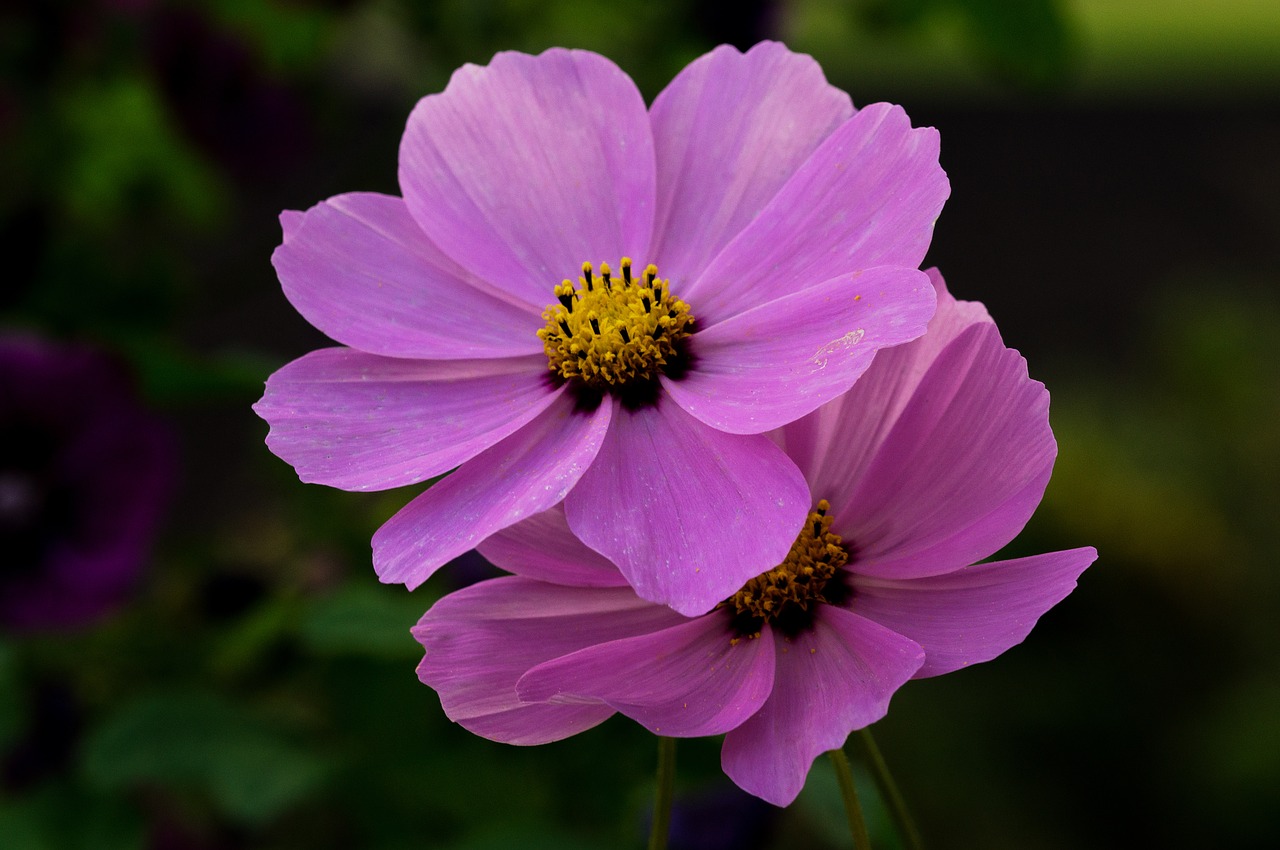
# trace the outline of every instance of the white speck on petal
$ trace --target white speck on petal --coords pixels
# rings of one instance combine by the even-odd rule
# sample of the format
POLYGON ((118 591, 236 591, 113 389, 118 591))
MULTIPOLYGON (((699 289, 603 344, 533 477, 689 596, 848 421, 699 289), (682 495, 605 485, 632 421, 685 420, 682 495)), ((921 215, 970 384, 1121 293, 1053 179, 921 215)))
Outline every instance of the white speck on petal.
POLYGON ((814 364, 820 369, 825 368, 830 355, 836 352, 856 345, 865 335, 865 329, 857 328, 838 339, 823 345, 816 353, 813 360, 814 364))

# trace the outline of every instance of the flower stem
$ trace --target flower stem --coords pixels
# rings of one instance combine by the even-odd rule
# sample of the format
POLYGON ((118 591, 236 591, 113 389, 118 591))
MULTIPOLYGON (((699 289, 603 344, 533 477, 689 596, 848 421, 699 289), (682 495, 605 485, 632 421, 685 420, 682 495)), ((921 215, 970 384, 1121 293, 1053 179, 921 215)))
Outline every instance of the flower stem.
POLYGON ((658 747, 657 785, 651 831, 648 844, 648 850, 665 850, 668 845, 675 774, 675 761, 676 743, 674 738, 658 736, 658 747))
POLYGON ((923 846, 921 838, 902 796, 869 729, 865 727, 857 733, 856 739, 873 777, 880 795, 887 805, 900 837, 908 850, 922 850, 923 846))
POLYGON ((842 749, 835 749, 828 752, 834 766, 844 803, 855 850, 870 850, 871 843, 855 787, 849 761, 842 749))

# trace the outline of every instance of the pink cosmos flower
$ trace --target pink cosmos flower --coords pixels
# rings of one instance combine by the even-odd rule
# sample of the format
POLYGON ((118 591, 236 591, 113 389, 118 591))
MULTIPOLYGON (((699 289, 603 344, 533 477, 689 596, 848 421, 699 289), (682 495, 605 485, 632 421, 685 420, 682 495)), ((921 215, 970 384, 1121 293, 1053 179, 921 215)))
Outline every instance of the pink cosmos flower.
POLYGON ((497 533, 479 547, 488 559, 517 575, 485 581, 442 598, 413 630, 426 652, 418 676, 438 692, 447 716, 485 738, 516 744, 542 744, 590 728, 618 711, 663 736, 690 737, 725 733, 722 768, 744 790, 782 806, 797 796, 814 759, 886 713, 891 695, 908 679, 939 675, 995 657, 1023 639, 1041 615, 1068 594, 1097 552, 1086 548, 976 564, 1012 540, 1042 497, 1056 454, 1044 386, 1028 378, 1023 357, 1006 347, 981 304, 955 301, 934 272, 940 306, 924 338, 881 354, 849 393, 770 435, 802 470, 817 504, 806 520, 787 529, 795 544, 781 565, 753 579, 703 616, 690 618, 636 596, 618 570, 571 534, 564 510, 552 509, 497 533))
POLYGON ((374 537, 374 565, 383 581, 418 585, 444 563, 502 529, 562 502, 572 535, 614 562, 641 596, 692 615, 706 612, 753 575, 781 560, 809 507, 803 475, 764 433, 797 419, 849 389, 878 350, 919 337, 934 309, 934 292, 918 267, 949 189, 933 129, 913 129, 902 109, 881 103, 854 111, 847 95, 828 85, 815 61, 765 42, 745 54, 724 46, 690 64, 647 109, 634 84, 610 61, 593 53, 555 49, 537 56, 501 53, 486 67, 463 66, 443 93, 423 98, 410 116, 400 151, 401 198, 365 193, 341 195, 282 218, 285 239, 272 258, 287 296, 305 318, 344 346, 314 351, 274 373, 256 410, 272 426, 267 444, 306 480, 359 491, 410 485, 456 470, 398 512, 374 537))

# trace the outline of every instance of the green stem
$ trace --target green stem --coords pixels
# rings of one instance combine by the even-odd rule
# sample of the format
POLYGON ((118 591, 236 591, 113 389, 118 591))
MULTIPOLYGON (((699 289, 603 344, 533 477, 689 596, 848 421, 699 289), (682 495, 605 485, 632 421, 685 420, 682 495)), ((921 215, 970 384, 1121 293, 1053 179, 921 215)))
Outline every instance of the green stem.
POLYGON ((674 738, 659 736, 658 741, 657 785, 652 824, 647 850, 667 850, 675 775, 675 761, 676 743, 674 738))
POLYGON ((855 850, 871 850, 870 839, 854 783, 849 762, 842 749, 834 749, 828 753, 834 766, 844 803, 855 850))
POLYGON ((882 755, 869 729, 865 727, 857 733, 856 739, 882 798, 887 805, 898 832, 907 850, 922 850, 923 844, 920 835, 908 810, 903 797, 889 771, 882 755))

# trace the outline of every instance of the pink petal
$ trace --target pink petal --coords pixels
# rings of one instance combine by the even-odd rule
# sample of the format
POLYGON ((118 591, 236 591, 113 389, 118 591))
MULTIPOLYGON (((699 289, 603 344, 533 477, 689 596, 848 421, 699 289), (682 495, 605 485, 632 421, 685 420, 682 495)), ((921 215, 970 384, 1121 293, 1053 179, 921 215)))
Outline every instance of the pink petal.
POLYGON ((287 298, 307 320, 336 341, 367 352, 386 356, 435 359, 515 356, 542 352, 542 344, 535 334, 544 323, 537 308, 483 291, 486 285, 472 278, 437 249, 418 228, 401 199, 372 193, 356 193, 334 197, 308 210, 299 222, 289 223, 287 236, 272 258, 287 298))
POLYGON ((915 678, 936 676, 991 659, 1023 641, 1041 616, 1075 589, 1077 577, 1097 558, 1096 549, 1082 548, 966 567, 942 575, 906 580, 881 579, 855 575, 853 608, 861 615, 921 644, 927 659, 915 678))
POLYGON ((931 240, 933 225, 950 190, 946 176, 938 164, 939 137, 934 129, 913 129, 902 109, 884 104, 866 106, 832 133, 767 205, 681 295, 703 329, 744 310, 852 271, 883 265, 918 267, 931 240))
POLYGON ((798 470, 766 437, 730 435, 708 428, 666 398, 655 407, 616 411, 612 428, 594 463, 565 502, 569 526, 583 542, 616 563, 638 595, 690 616, 702 614, 739 589, 749 579, 782 562, 810 508, 808 491, 798 470))
POLYGON ((813 58, 788 51, 782 44, 762 41, 745 54, 724 45, 689 64, 654 101, 651 112, 657 167, 657 213, 655 217, 654 245, 647 260, 657 263, 662 274, 669 275, 676 294, 694 281, 721 249, 759 213, 825 137, 854 113, 848 95, 828 84, 813 58))
POLYGON ((813 494, 820 499, 854 487, 939 353, 964 329, 976 323, 992 323, 986 309, 978 302, 957 301, 948 291, 936 268, 927 272, 937 294, 937 308, 924 335, 904 345, 879 351, 870 367, 846 394, 770 434, 805 474, 813 494))
POLYGON ((825 497, 832 503, 833 529, 856 549, 855 573, 891 578, 907 578, 940 574, 985 558, 1008 542, 1019 532, 1038 504, 1052 470, 1057 448, 1048 421, 1049 396, 1043 385, 1028 378, 1024 359, 1015 351, 1004 348, 994 325, 983 323, 967 328, 938 356, 862 477, 825 497))
POLYGON ((553 288, 567 277, 576 279, 583 261, 616 263, 623 255, 643 258, 651 235, 654 194, 654 163, 651 133, 643 100, 631 80, 608 59, 589 52, 551 49, 538 56, 500 52, 487 67, 467 65, 456 71, 444 93, 423 98, 410 116, 400 151, 400 184, 410 212, 431 240, 468 271, 540 308, 554 301, 553 288))
POLYGON ((513 744, 539 744, 561 739, 595 726, 615 712, 605 704, 525 704, 517 697, 515 684, 530 667, 591 645, 667 627, 681 618, 666 609, 641 601, 627 588, 594 589, 557 586, 517 577, 505 577, 482 582, 443 597, 427 612, 412 632, 426 652, 418 668, 419 679, 437 691, 446 715, 474 733, 490 739, 513 744))
POLYGON ((582 543, 569 529, 562 505, 556 505, 544 512, 536 514, 490 536, 477 547, 490 562, 511 573, 552 583, 588 587, 626 586, 626 579, 613 563, 582 543))
POLYGON ((279 222, 281 226, 283 242, 288 242, 293 235, 297 232, 305 216, 305 212, 294 210, 283 210, 279 216, 279 222))
POLYGON ((772 638, 765 634, 758 639, 733 641, 726 617, 709 615, 659 631, 595 645, 544 663, 526 673, 517 684, 517 692, 524 700, 560 702, 585 698, 601 700, 658 734, 674 737, 693 737, 721 734, 738 726, 760 708, 772 689, 775 662, 772 638))
POLYGON ((921 666, 925 654, 916 643, 847 610, 824 605, 812 629, 788 641, 777 639, 779 654, 772 695, 758 713, 727 735, 722 752, 722 766, 727 775, 744 790, 775 805, 788 806, 803 788, 811 763, 822 753, 842 746, 849 734, 884 717, 892 694, 921 666))
POLYGON ((546 377, 546 361, 544 356, 476 361, 420 361, 386 358, 341 348, 315 350, 280 369, 268 379, 264 396, 253 409, 272 426, 266 442, 272 451, 294 467, 302 480, 352 490, 377 490, 413 484, 448 471, 519 429, 554 402, 563 392, 551 388, 546 377))
POLYGON ((922 335, 934 310, 935 292, 923 272, 899 267, 879 267, 837 278, 736 315, 692 337, 693 368, 678 381, 662 379, 667 392, 688 412, 715 429, 748 435, 776 428, 810 412, 848 390, 870 365, 878 349, 901 344, 922 335))
POLYGON ((472 548, 492 534, 560 502, 589 467, 609 429, 612 408, 605 403, 591 413, 575 410, 573 398, 561 394, 539 418, 497 445, 480 454, 410 502, 380 528, 373 538, 374 567, 383 583, 403 582, 412 589, 422 583, 439 567, 472 548))

